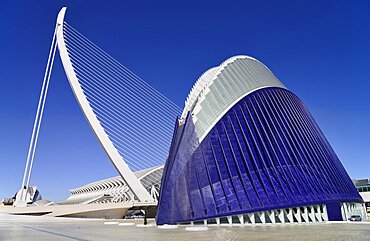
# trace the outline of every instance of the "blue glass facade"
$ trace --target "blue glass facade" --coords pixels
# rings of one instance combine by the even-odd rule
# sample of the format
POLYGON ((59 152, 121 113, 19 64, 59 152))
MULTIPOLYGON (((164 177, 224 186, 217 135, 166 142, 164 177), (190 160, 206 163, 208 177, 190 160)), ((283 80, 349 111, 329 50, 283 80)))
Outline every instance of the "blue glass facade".
POLYGON ((269 210, 320 204, 330 204, 344 202, 363 202, 352 182, 333 150, 308 111, 299 98, 289 91, 282 88, 272 87, 258 90, 253 92, 242 99, 231 108, 218 122, 199 144, 191 115, 187 116, 184 124, 176 126, 169 154, 164 171, 157 214, 157 224, 169 224, 200 220, 211 218, 269 210))

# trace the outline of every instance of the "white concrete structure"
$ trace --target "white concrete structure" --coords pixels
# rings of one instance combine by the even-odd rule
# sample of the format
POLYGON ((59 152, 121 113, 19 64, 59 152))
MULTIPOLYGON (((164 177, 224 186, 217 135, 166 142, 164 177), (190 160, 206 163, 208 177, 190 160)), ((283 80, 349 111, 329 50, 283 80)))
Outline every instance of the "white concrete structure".
POLYGON ((240 55, 229 58, 220 65, 210 69, 203 74, 196 82, 192 88, 187 98, 181 118, 184 120, 190 110, 192 115, 199 142, 201 142, 205 136, 214 126, 227 111, 239 101, 252 92, 262 88, 271 87, 277 87, 286 88, 265 65, 256 59, 249 56, 240 55))
MULTIPOLYGON (((70 190, 71 195, 64 201, 58 204, 80 204, 103 203, 113 203, 130 202, 135 201, 134 196, 120 175, 116 177, 110 178, 95 182, 70 190)), ((154 205, 156 203, 159 193, 159 189, 163 170, 163 166, 159 166, 134 173, 136 177, 150 194, 154 201, 154 205)))

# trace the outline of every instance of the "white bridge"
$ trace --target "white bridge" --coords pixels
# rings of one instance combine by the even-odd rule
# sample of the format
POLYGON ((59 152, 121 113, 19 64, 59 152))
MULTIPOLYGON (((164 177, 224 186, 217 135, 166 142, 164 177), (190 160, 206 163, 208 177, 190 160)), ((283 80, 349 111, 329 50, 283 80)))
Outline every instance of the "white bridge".
POLYGON ((161 176, 172 136, 175 117, 181 113, 180 108, 141 79, 64 21, 66 10, 63 6, 58 15, 39 101, 31 139, 21 188, 16 197, 15 206, 22 207, 35 201, 30 186, 30 180, 35 153, 53 65, 57 47, 70 85, 83 113, 101 145, 107 154, 121 177, 72 191, 72 196, 66 201, 72 203, 74 198, 77 203, 95 203, 92 199, 97 198, 100 191, 104 200, 104 191, 109 190, 116 202, 130 202, 155 204, 159 189, 161 176), (137 175, 143 170, 150 170, 144 175, 137 175), (92 198, 89 202, 89 195, 95 193, 92 198), (115 191, 112 183, 119 187, 115 191))

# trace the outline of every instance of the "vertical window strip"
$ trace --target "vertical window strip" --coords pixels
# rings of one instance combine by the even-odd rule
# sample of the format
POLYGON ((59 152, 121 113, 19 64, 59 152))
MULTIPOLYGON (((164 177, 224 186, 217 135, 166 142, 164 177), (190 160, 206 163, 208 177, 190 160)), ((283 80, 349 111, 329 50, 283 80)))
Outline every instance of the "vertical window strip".
POLYGON ((245 109, 249 117, 252 124, 252 127, 250 127, 251 135, 253 138, 255 146, 259 155, 259 161, 261 166, 262 164, 261 172, 266 172, 265 175, 268 179, 269 183, 272 188, 274 195, 271 195, 271 198, 276 197, 278 200, 275 201, 282 202, 281 197, 278 193, 274 184, 274 182, 272 179, 273 176, 269 170, 269 168, 266 164, 267 160, 265 160, 270 158, 268 157, 266 158, 263 154, 260 146, 263 146, 264 144, 256 125, 254 118, 254 117, 248 107, 247 102, 248 101, 243 101, 243 106, 245 109))
POLYGON ((306 198, 307 193, 306 191, 304 195, 302 192, 304 191, 303 186, 299 184, 297 180, 298 174, 294 168, 290 168, 294 165, 293 160, 294 162, 293 158, 289 152, 287 147, 281 135, 282 130, 278 123, 278 121, 273 111, 272 110, 271 106, 267 101, 266 99, 262 99, 263 94, 267 92, 265 91, 258 94, 258 97, 266 113, 266 115, 270 117, 270 118, 266 119, 269 121, 269 128, 271 128, 272 133, 273 137, 275 135, 276 146, 277 146, 285 163, 286 169, 289 173, 290 178, 290 182, 295 184, 295 187, 299 194, 303 199, 306 198), (292 174, 294 170, 295 174, 292 174), (277 123, 276 125, 274 124, 277 123))
MULTIPOLYGON (((280 114, 277 109, 278 107, 275 106, 276 102, 273 101, 270 96, 268 92, 264 96, 268 102, 269 103, 270 103, 274 110, 278 119, 277 123, 280 127, 282 131, 283 136, 290 148, 289 149, 292 153, 293 154, 296 165, 293 169, 297 168, 296 171, 298 171, 302 173, 302 174, 297 173, 299 178, 303 175, 309 185, 303 186, 304 189, 310 189, 311 193, 310 197, 308 198, 312 199, 314 195, 319 195, 317 188, 314 188, 315 184, 312 181, 307 175, 311 175, 308 171, 305 163, 302 163, 303 158, 302 158, 295 145, 294 141, 293 141, 291 136, 288 132, 288 129, 280 114)), ((305 191, 308 193, 310 192, 305 191)))
POLYGON ((323 188, 316 178, 318 174, 312 166, 312 161, 311 163, 310 158, 307 154, 307 152, 298 138, 299 136, 294 128, 294 127, 291 120, 290 121, 289 115, 285 112, 284 108, 281 108, 281 103, 277 100, 276 93, 272 91, 270 91, 270 93, 273 99, 278 106, 278 112, 280 112, 282 117, 283 122, 285 123, 289 133, 289 135, 296 147, 297 152, 301 158, 301 160, 304 164, 308 173, 311 178, 310 178, 316 187, 316 190, 321 197, 322 193, 319 191, 323 189, 323 188))

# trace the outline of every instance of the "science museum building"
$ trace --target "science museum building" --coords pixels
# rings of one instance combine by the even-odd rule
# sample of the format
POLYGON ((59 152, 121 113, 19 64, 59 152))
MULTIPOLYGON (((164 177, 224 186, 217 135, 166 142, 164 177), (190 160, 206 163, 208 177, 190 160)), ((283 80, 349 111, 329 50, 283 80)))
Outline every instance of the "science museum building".
POLYGON ((345 220, 351 215, 363 213, 363 201, 343 166, 307 108, 298 97, 284 86, 264 64, 253 58, 246 56, 235 56, 225 61, 219 66, 210 69, 203 74, 194 85, 188 96, 182 115, 177 119, 168 158, 164 167, 157 212, 157 224, 206 223, 296 223, 320 222, 331 220, 345 220))

